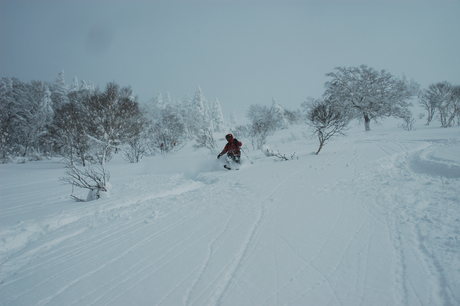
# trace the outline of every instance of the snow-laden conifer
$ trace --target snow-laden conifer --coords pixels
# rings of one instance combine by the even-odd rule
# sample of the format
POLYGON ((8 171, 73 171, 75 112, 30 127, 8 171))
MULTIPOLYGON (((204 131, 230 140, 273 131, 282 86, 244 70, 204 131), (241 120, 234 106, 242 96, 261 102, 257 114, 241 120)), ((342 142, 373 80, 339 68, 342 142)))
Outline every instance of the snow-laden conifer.
POLYGON ((66 84, 65 78, 64 71, 60 71, 62 72, 59 72, 54 82, 51 87, 51 98, 53 102, 53 106, 54 108, 58 108, 65 104, 69 102, 68 98, 68 94, 69 90, 67 85, 66 84))

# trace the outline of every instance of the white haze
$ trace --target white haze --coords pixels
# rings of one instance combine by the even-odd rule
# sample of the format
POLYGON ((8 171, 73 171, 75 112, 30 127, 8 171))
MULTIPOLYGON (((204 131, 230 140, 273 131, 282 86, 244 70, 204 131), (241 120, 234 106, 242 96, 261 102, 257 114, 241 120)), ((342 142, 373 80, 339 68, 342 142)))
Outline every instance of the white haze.
POLYGON ((132 87, 143 103, 161 92, 168 92, 177 99, 191 95, 199 85, 210 99, 220 98, 225 112, 245 113, 249 104, 269 104, 273 99, 290 108, 297 108, 308 96, 317 97, 322 94, 325 75, 337 66, 353 66, 364 64, 377 69, 385 69, 398 76, 404 75, 426 86, 431 83, 446 80, 452 83, 460 83, 458 51, 460 47, 458 37, 460 1, 315 1, 122 1, 0 0, 0 72, 2 76, 17 77, 25 81, 33 80, 53 81, 59 71, 65 71, 68 83, 75 76, 103 86, 111 80, 132 87))

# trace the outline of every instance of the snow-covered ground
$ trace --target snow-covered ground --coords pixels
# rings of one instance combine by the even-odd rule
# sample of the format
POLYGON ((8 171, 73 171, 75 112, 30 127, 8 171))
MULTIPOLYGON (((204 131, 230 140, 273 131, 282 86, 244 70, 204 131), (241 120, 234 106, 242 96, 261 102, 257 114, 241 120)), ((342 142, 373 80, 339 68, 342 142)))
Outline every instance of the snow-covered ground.
POLYGON ((226 171, 208 151, 188 148, 172 155, 147 158, 137 165, 114 159, 110 164, 112 190, 106 197, 93 202, 77 203, 70 199, 71 186, 59 182, 65 171, 59 160, 0 165, 0 305, 460 305, 460 128, 446 129, 420 126, 410 132, 395 128, 395 124, 374 126, 371 132, 363 132, 361 126, 354 127, 343 137, 333 139, 318 156, 311 154, 317 147, 316 139, 303 137, 303 129, 296 127, 279 132, 269 139, 270 147, 288 155, 296 151, 297 160, 277 161, 251 149, 246 138, 246 160, 239 171, 226 171))

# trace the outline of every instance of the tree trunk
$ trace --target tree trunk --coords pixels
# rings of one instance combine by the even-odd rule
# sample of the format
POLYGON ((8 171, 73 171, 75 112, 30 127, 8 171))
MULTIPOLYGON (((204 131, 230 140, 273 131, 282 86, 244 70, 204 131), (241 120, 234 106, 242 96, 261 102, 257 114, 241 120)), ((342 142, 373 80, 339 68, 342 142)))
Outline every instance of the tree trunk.
POLYGON ((445 127, 447 127, 447 113, 444 111, 440 111, 440 115, 441 127, 447 128, 445 127))
POLYGON ((323 138, 323 134, 321 130, 319 130, 318 133, 318 138, 320 145, 319 143, 319 147, 315 154, 318 155, 324 145, 325 141, 324 136, 323 138))
POLYGON ((365 113, 364 116, 365 131, 370 131, 370 119, 368 115, 368 114, 365 113))
POLYGON ((429 109, 428 112, 428 116, 426 124, 428 126, 431 122, 434 116, 434 109, 429 109))
POLYGON ((454 116, 456 115, 452 115, 448 118, 446 127, 452 127, 452 123, 453 123, 455 118, 454 116))
POLYGON ((324 143, 320 143, 318 150, 315 152, 315 155, 318 155, 322 148, 324 143))

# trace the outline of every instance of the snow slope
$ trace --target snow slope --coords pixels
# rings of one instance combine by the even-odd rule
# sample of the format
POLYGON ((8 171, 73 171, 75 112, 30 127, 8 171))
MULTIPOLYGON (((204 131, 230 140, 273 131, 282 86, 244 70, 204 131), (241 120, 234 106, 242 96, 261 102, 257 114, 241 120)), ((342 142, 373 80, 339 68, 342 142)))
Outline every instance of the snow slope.
POLYGON ((18 164, 0 165, 0 305, 460 305, 460 129, 420 128, 411 132, 380 125, 365 134, 360 126, 348 131, 348 136, 332 140, 317 157, 312 154, 317 145, 315 139, 304 139, 302 129, 294 128, 277 133, 270 140, 271 148, 289 154, 296 151, 297 160, 276 161, 248 148, 245 162, 239 171, 226 171, 209 153, 188 148, 171 156, 147 158, 135 165, 115 160, 110 165, 112 191, 105 198, 89 203, 75 203, 68 197, 71 188, 58 182, 64 171, 58 160, 18 164))

